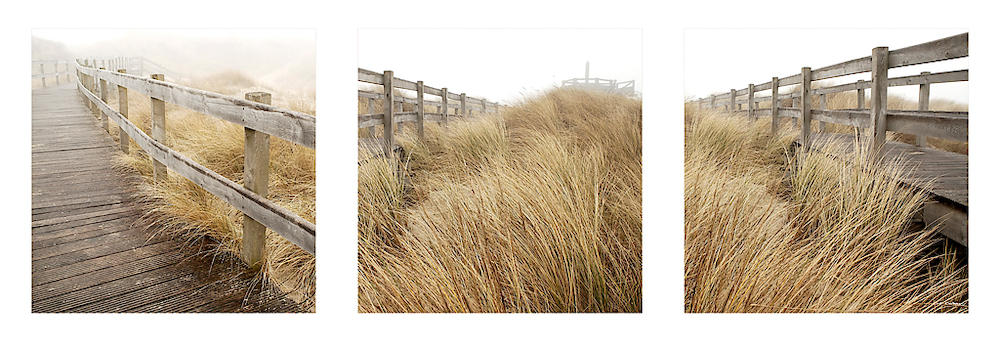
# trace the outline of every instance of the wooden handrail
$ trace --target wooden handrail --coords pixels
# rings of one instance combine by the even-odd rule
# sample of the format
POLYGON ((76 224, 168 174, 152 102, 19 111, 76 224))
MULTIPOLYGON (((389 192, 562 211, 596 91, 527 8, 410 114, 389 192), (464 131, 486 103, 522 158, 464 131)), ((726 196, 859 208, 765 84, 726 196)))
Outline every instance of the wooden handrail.
MULTIPOLYGON (((178 104, 212 116, 242 125, 250 132, 259 132, 279 137, 314 148, 314 116, 273 107, 264 103, 247 101, 152 79, 78 65, 76 70, 80 77, 76 86, 88 104, 101 116, 114 121, 126 135, 157 163, 179 174, 244 213, 247 218, 272 230, 310 254, 315 254, 315 225, 254 191, 263 191, 258 187, 266 184, 266 173, 257 177, 257 182, 249 184, 256 187, 244 187, 214 172, 156 140, 128 120, 127 116, 115 110, 106 103, 107 83, 117 84, 120 95, 127 95, 126 89, 135 88, 141 93, 149 95, 153 100, 178 104), (280 127, 282 123, 302 124, 304 119, 311 121, 311 127, 303 127, 297 132, 275 131, 289 126, 280 127), (100 98, 94 91, 98 81, 102 87, 100 98)), ((258 141, 244 149, 252 155, 260 157, 255 163, 266 163, 268 148, 258 141)), ((249 264, 258 266, 264 248, 255 248, 256 255, 242 255, 249 264)), ((121 150, 127 152, 128 148, 123 145, 121 150)), ((129 141, 123 137, 122 142, 129 141)))
MULTIPOLYGON (((968 70, 961 70, 888 78, 886 72, 872 69, 873 55, 846 61, 817 69, 805 69, 801 73, 759 84, 752 84, 745 88, 724 93, 712 94, 694 101, 700 106, 707 102, 709 107, 725 106, 731 111, 736 111, 747 105, 745 114, 755 117, 763 116, 800 118, 805 112, 817 121, 849 125, 861 128, 871 128, 874 118, 876 139, 881 138, 885 130, 916 135, 918 146, 926 146, 926 137, 929 136, 964 142, 968 141, 968 112, 927 112, 930 84, 968 81, 968 70), (857 91, 859 98, 859 107, 863 107, 862 93, 873 86, 873 81, 880 81, 879 89, 876 98, 884 98, 884 88, 915 85, 920 86, 920 111, 885 110, 880 104, 874 109, 827 110, 823 107, 813 110, 809 105, 809 96, 818 95, 821 101, 829 94, 847 91, 857 91), (805 83, 866 72, 872 72, 872 79, 809 90, 805 83), (778 106, 768 110, 754 110, 754 103, 765 101, 774 102, 791 98, 798 107, 788 108, 778 106), (777 94, 777 87, 796 85, 802 86, 798 92, 777 94), (753 98, 754 92, 772 89, 772 95, 753 98), (801 78, 807 70, 810 74, 808 79, 801 78)), ((885 52, 884 69, 902 67, 968 57, 968 32, 928 42, 885 52)), ((803 128, 803 138, 807 138, 810 131, 803 128)))

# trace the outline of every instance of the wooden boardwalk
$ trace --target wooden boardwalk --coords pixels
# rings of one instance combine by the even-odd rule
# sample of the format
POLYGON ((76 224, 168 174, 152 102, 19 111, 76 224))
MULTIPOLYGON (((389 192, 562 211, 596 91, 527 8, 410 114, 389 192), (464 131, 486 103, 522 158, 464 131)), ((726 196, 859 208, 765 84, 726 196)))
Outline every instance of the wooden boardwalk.
POLYGON ((199 246, 163 237, 154 237, 136 221, 143 213, 133 198, 131 189, 138 178, 120 175, 112 169, 111 160, 118 146, 102 128, 83 102, 74 84, 32 90, 32 312, 299 312, 300 308, 271 287, 256 280, 238 260, 223 260, 198 252, 199 246))
MULTIPOLYGON (((899 179, 902 184, 921 189, 929 194, 930 200, 925 205, 922 217, 926 224, 943 222, 942 233, 963 245, 967 245, 968 177, 968 156, 926 147, 919 147, 909 144, 889 141, 885 145, 885 155, 888 160, 900 159, 906 162, 908 169, 899 179)), ((852 156, 855 148, 853 134, 833 133, 813 133, 811 149, 823 149, 828 152, 852 156)), ((800 146, 800 142, 796 140, 796 146, 800 146)))

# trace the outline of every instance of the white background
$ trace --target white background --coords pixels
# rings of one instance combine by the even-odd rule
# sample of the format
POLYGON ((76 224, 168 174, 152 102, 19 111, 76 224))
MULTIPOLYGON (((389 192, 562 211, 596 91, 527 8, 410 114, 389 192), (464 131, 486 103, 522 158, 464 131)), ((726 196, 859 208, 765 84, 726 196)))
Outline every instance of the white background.
MULTIPOLYGON (((173 1, 147 5, 134 1, 48 1, 5 7, 2 17, 3 56, 4 134, 2 138, 5 158, 2 251, 6 271, 2 288, 3 334, 6 346, 157 346, 302 347, 308 345, 364 347, 461 346, 615 346, 883 346, 924 345, 975 346, 994 344, 998 295, 997 240, 990 211, 995 209, 996 188, 991 150, 996 148, 997 117, 988 114, 996 97, 997 38, 994 11, 965 1, 848 2, 812 6, 803 1, 646 3, 625 1, 501 1, 487 3, 398 1, 326 3, 290 1, 216 3, 205 1, 173 1), (856 28, 910 27, 917 25, 947 28, 969 28, 971 43, 969 98, 973 115, 970 130, 972 152, 970 265, 971 313, 965 315, 683 315, 683 249, 682 102, 685 95, 683 28, 823 27, 856 28), (317 315, 30 315, 30 107, 30 29, 47 27, 317 28, 318 200, 317 315), (355 135, 357 46, 357 27, 540 28, 642 28, 644 119, 644 314, 455 315, 361 315, 356 313, 356 218, 355 135)), ((727 52, 738 62, 742 52, 727 52)), ((835 53, 828 60, 838 60, 845 54, 835 53)), ((763 70, 765 80, 774 74, 763 70)))

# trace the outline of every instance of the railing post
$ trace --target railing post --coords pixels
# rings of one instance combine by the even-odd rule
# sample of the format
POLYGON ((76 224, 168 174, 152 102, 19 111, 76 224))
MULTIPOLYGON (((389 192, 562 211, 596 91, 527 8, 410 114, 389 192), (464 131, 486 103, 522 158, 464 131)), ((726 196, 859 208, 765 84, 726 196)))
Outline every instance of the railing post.
POLYGON ((442 116, 442 120, 446 125, 448 121, 448 107, 449 101, 448 92, 447 88, 441 88, 441 98, 442 116))
MULTIPOLYGON (((103 79, 99 79, 100 98, 103 103, 107 104, 108 100, 107 81, 103 79)), ((104 130, 110 134, 109 125, 109 120, 107 116, 104 112, 99 111, 101 126, 104 130)), ((103 66, 100 70, 106 70, 103 66)))
POLYGON ((736 91, 735 89, 731 89, 730 94, 730 106, 729 110, 732 112, 736 112, 736 91))
POLYGON ((416 107, 417 117, 417 125, 418 137, 422 142, 424 139, 424 81, 417 81, 417 103, 416 107))
POLYGON ((748 85, 747 103, 748 119, 748 120, 753 121, 754 119, 754 107, 753 103, 754 91, 754 86, 752 83, 748 85))
POLYGON ((888 47, 877 47, 872 50, 871 107, 872 142, 871 147, 872 154, 876 159, 881 156, 886 138, 886 119, 887 97, 888 53, 888 47))
MULTIPOLYGON (((151 106, 151 136, 155 141, 166 144, 165 104, 164 101, 150 96, 151 106)), ((152 160, 153 168, 153 179, 154 183, 160 183, 165 181, 167 177, 167 173, 165 165, 154 159, 152 160)), ((161 81, 165 80, 163 74, 151 74, 152 79, 161 81)))
POLYGON ((485 99, 481 99, 482 108, 482 112, 483 114, 487 113, 487 104, 485 99))
MULTIPOLYGON (((375 114, 375 99, 373 98, 368 98, 366 99, 367 103, 367 113, 370 114, 375 114)), ((375 133, 375 126, 368 126, 367 129, 368 137, 371 138, 375 138, 377 137, 375 133)))
POLYGON ((810 134, 811 132, 811 103, 810 99, 811 79, 811 70, 808 66, 801 69, 801 84, 802 86, 800 91, 801 99, 800 106, 801 104, 800 112, 802 121, 801 128, 801 143, 805 152, 808 152, 811 144, 810 134))
MULTIPOLYGON (((923 111, 929 111, 929 93, 930 83, 921 83, 919 86, 918 107, 918 110, 923 111)), ((916 135, 916 146, 921 147, 927 147, 927 137, 923 135, 916 135)), ((920 76, 925 76, 930 74, 930 72, 921 72, 920 76)))
POLYGON ((777 135, 778 125, 778 94, 778 77, 772 77, 771 88, 771 132, 772 136, 777 135))
MULTIPOLYGON (((269 135, 244 126, 245 139, 244 148, 244 187, 262 197, 267 197, 269 177, 269 135)), ((243 213, 242 257, 252 270, 257 271, 261 269, 265 255, 266 233, 266 227, 243 213)), ((264 92, 250 92, 245 94, 245 99, 262 104, 271 104, 271 94, 264 92)))
MULTIPOLYGON (((118 93, 119 112, 123 118, 128 119, 128 96, 127 89, 121 85, 117 85, 118 93)), ((121 124, 119 126, 119 145, 121 151, 127 155, 130 151, 130 139, 124 130, 125 125, 121 124)), ((117 73, 126 73, 126 69, 118 69, 117 73)))
POLYGON ((41 62, 39 63, 40 67, 40 70, 42 86, 43 88, 46 87, 46 79, 44 75, 45 74, 44 63, 45 62, 41 62))
POLYGON ((393 115, 395 106, 393 80, 393 71, 389 70, 385 70, 383 76, 384 111, 383 120, 383 131, 384 155, 388 158, 392 155, 392 151, 394 144, 394 124, 393 115))
POLYGON ((715 107, 715 101, 716 97, 715 95, 711 95, 710 98, 710 102, 709 107, 710 109, 714 109, 715 107))
POLYGON ((53 68, 54 70, 56 82, 56 86, 58 86, 60 83, 60 75, 58 69, 58 61, 56 61, 53 68))
MULTIPOLYGON (((819 102, 820 104, 819 109, 821 110, 825 110, 827 109, 826 98, 826 94, 820 94, 819 97, 819 102)), ((821 121, 818 121, 819 125, 818 130, 819 133, 825 132, 825 122, 821 121)))
POLYGON ((461 99, 460 103, 461 111, 461 116, 464 117, 468 117, 467 108, 467 98, 466 93, 461 93, 461 99))

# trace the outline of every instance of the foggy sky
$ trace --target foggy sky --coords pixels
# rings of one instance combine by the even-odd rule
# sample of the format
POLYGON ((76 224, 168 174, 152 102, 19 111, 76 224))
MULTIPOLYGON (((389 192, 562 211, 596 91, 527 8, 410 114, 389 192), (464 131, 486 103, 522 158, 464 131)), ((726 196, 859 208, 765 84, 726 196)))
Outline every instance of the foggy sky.
POLYGON ((437 88, 445 87, 454 92, 506 103, 514 102, 522 97, 559 84, 562 80, 584 76, 585 64, 590 60, 590 76, 622 81, 636 80, 636 90, 641 92, 641 30, 637 29, 358 29, 358 67, 376 71, 393 70, 396 77, 412 81, 423 80, 426 85, 437 88))
MULTIPOLYGON (((961 29, 717 29, 687 29, 684 34, 684 87, 685 97, 699 98, 731 89, 744 89, 750 83, 758 84, 769 82, 772 76, 783 77, 799 73, 802 67, 808 66, 815 69, 853 59, 871 55, 872 47, 886 46, 893 50, 967 32, 961 29)), ((942 72, 969 68, 969 58, 961 58, 947 61, 890 69, 889 77, 916 75, 923 71, 942 72)), ((944 99, 968 104, 968 82, 931 84, 930 99, 944 99)), ((889 87, 890 94, 916 101, 918 86, 889 87)), ((823 80, 826 85, 843 84, 861 79, 870 80, 870 72, 823 80)), ((785 93, 788 86, 779 92, 785 93)))

